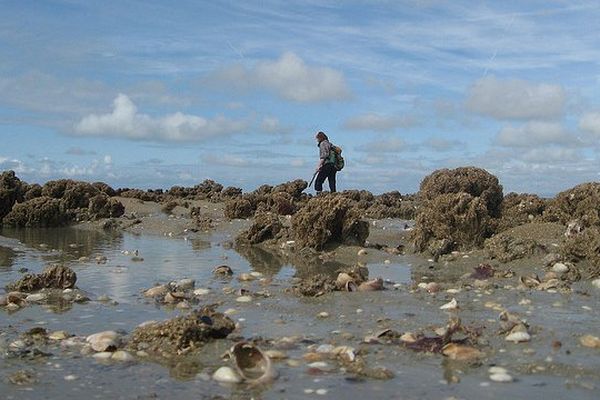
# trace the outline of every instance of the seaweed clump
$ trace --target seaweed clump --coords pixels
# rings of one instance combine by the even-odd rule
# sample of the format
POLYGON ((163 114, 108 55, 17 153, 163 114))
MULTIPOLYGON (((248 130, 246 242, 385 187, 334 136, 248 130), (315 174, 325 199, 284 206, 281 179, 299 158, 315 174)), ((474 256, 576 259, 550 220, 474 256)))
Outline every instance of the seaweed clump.
POLYGON ((137 351, 145 351, 153 355, 169 358, 186 353, 199 347, 212 340, 226 338, 235 328, 235 324, 230 318, 223 314, 215 311, 213 306, 205 306, 186 315, 176 317, 167 321, 147 324, 137 327, 132 334, 128 346, 137 351))
POLYGON ((77 278, 76 274, 71 268, 61 265, 53 265, 48 267, 47 267, 39 274, 27 274, 17 281, 9 284, 6 287, 8 291, 32 292, 47 288, 63 289, 74 288, 77 278))
POLYGON ((363 245, 369 233, 369 223, 361 219, 361 211, 355 207, 352 201, 342 195, 334 193, 313 198, 303 207, 294 214, 291 219, 293 236, 300 248, 306 247, 321 251, 326 245, 335 244, 363 245))
POLYGON ((415 227, 411 236, 416 251, 421 252, 429 250, 436 256, 441 255, 438 246, 432 250, 429 246, 440 241, 447 243, 441 249, 444 254, 456 249, 464 250, 481 247, 486 239, 492 236, 495 232, 503 198, 502 187, 495 176, 482 169, 474 167, 463 167, 452 170, 445 169, 436 171, 424 179, 421 184, 419 194, 422 204, 417 213, 415 227))

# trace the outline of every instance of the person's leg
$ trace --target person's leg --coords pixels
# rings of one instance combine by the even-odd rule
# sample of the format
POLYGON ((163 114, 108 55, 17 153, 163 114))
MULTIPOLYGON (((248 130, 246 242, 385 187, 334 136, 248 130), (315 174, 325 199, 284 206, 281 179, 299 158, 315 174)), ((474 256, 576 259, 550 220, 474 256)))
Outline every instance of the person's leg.
POLYGON ((336 172, 337 172, 335 168, 332 164, 328 164, 331 165, 330 170, 328 176, 328 181, 331 194, 332 193, 336 192, 336 172))
POLYGON ((322 186, 327 176, 325 168, 325 166, 323 166, 318 173, 315 182, 314 187, 316 192, 319 193, 323 190, 322 186))

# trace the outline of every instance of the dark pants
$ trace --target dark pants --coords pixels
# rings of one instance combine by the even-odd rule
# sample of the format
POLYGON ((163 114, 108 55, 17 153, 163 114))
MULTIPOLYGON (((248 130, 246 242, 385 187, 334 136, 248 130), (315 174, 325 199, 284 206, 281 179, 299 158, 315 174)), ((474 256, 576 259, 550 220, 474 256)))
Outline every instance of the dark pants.
POLYGON ((337 171, 332 163, 325 163, 321 168, 317 175, 314 188, 317 192, 321 192, 323 189, 323 184, 326 178, 328 179, 329 187, 331 192, 336 192, 336 173, 337 171))

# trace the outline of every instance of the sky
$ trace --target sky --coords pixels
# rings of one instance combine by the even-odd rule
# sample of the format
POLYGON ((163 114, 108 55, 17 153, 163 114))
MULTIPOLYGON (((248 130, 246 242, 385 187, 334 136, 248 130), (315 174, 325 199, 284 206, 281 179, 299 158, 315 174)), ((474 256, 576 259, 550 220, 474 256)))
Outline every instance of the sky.
POLYGON ((527 1, 447 1, 425 0, 387 1, 270 0, 252 1, 160 1, 0 0, 0 170, 13 169, 23 181, 41 183, 58 178, 106 182, 114 187, 159 188, 196 185, 206 179, 247 190, 297 179, 310 180, 319 158, 314 133, 324 131, 342 150, 347 165, 338 175, 338 190, 365 189, 377 194, 395 190, 405 193, 416 193, 423 178, 439 168, 481 167, 498 177, 505 191, 551 196, 581 183, 600 180, 600 45, 597 27, 600 16, 600 1, 533 0, 527 1))

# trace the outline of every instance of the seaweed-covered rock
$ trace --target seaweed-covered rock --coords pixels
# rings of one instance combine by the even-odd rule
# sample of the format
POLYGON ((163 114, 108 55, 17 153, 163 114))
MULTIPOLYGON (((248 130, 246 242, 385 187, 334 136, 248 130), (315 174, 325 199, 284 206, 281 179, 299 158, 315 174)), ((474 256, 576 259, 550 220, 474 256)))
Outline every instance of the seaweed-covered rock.
POLYGON ((220 184, 212 180, 208 179, 202 182, 194 187, 196 199, 204 200, 205 199, 215 201, 220 201, 220 194, 223 189, 223 185, 220 184))
POLYGON ((250 201, 246 198, 236 198, 226 202, 224 208, 224 214, 226 218, 233 219, 245 219, 251 217, 254 213, 254 209, 250 201))
POLYGON ((319 250, 323 249, 325 245, 332 243, 342 243, 363 246, 369 233, 369 224, 360 218, 361 212, 353 206, 353 202, 342 195, 334 193, 313 198, 292 216, 292 224, 293 234, 297 243, 301 247, 307 247, 319 250))
POLYGON ((586 264, 583 269, 584 275, 589 278, 594 278, 600 276, 600 228, 594 226, 586 229, 579 233, 568 237, 560 246, 560 254, 566 259, 570 261, 577 262, 583 261, 583 264, 586 264))
POLYGON ((183 316, 176 317, 166 321, 146 324, 135 329, 131 336, 128 346, 135 350, 142 350, 154 355, 169 358, 173 356, 184 354, 189 351, 200 347, 209 341, 227 337, 235 328, 235 323, 228 317, 221 313, 215 311, 213 307, 207 306, 183 316))
POLYGON ((255 215, 253 223, 249 229, 243 232, 237 237, 236 241, 240 243, 255 244, 261 243, 266 241, 277 240, 286 235, 286 230, 276 214, 268 212, 262 212, 255 215))
POLYGON ((76 274, 73 270, 68 267, 61 265, 52 265, 44 269, 41 274, 27 274, 17 281, 9 284, 5 287, 10 291, 32 292, 47 288, 65 289, 74 287, 77 279, 76 274))
POLYGON ((544 254, 546 251, 545 247, 540 244, 535 240, 530 238, 524 238, 511 235, 510 230, 496 235, 485 241, 484 247, 490 258, 499 260, 501 262, 509 262, 514 260, 531 256, 535 254, 544 254))
POLYGON ((453 245, 446 250, 462 249, 464 250, 482 246, 485 239, 493 234, 495 227, 495 221, 490 216, 484 200, 479 197, 475 197, 465 192, 459 193, 450 193, 439 195, 421 207, 416 218, 415 228, 410 232, 416 251, 422 252, 428 249, 431 240, 448 239, 453 245))
POLYGON ((499 183, 496 177, 483 169, 475 167, 460 167, 455 169, 443 169, 435 171, 424 179, 420 186, 419 196, 425 200, 432 200, 441 195, 451 193, 466 193, 472 196, 481 198, 488 212, 491 217, 500 217, 500 208, 503 198, 502 187, 499 183))
POLYGON ((221 193, 221 199, 224 200, 241 197, 243 192, 241 188, 239 188, 230 186, 225 188, 224 188, 221 193))
POLYGON ((110 197, 116 196, 116 191, 110 186, 107 183, 103 182, 95 182, 91 184, 99 191, 109 196, 110 197))
POLYGON ((272 189, 271 193, 283 192, 287 193, 295 199, 299 199, 303 196, 303 191, 309 186, 307 181, 300 179, 295 180, 287 182, 276 186, 272 189))
POLYGON ((125 209, 122 203, 116 199, 110 197, 104 193, 100 193, 90 199, 88 206, 88 210, 90 218, 94 219, 105 218, 118 218, 124 214, 125 209))
POLYGON ((158 191, 145 191, 138 189, 121 188, 116 191, 117 195, 122 197, 129 198, 133 198, 138 199, 143 201, 147 201, 160 202, 163 196, 163 193, 158 191))
POLYGON ((504 197, 501 208, 501 218, 498 225, 498 231, 500 232, 539 219, 546 207, 547 202, 545 200, 534 194, 519 194, 512 192, 504 197))
POLYGON ((29 184, 24 187, 24 199, 25 201, 33 199, 42 196, 42 186, 36 183, 32 184, 29 184))
POLYGON ((596 182, 591 182, 578 185, 568 190, 559 193, 550 203, 546 209, 543 216, 546 221, 559 222, 565 225, 572 220, 579 219, 586 226, 600 226, 600 183, 596 182))
POLYGON ((0 220, 10 212, 15 202, 23 200, 23 185, 19 178, 16 176, 14 171, 10 170, 11 171, 6 171, 0 174, 0 220))
POLYGON ((373 202, 368 207, 365 214, 367 217, 376 219, 391 218, 414 219, 416 211, 415 201, 406 198, 397 191, 392 191, 374 197, 373 202))
POLYGON ((3 224, 14 226, 45 227, 68 225, 73 220, 74 214, 68 210, 63 201, 59 199, 43 196, 20 203, 15 204, 11 212, 3 218, 3 224))

